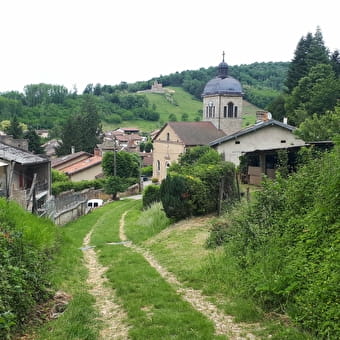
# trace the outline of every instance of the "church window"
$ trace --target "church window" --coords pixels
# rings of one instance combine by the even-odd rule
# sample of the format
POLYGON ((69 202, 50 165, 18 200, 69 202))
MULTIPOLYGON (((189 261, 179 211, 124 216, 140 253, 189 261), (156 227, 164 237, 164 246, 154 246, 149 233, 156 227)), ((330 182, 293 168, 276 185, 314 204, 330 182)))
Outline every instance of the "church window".
POLYGON ((213 106, 213 117, 215 117, 215 106, 213 106))
POLYGON ((160 162, 161 161, 157 160, 157 170, 160 171, 160 162))
POLYGON ((229 102, 228 105, 228 118, 233 118, 234 114, 234 104, 231 102, 229 102))
POLYGON ((238 111, 238 107, 236 105, 234 108, 234 117, 237 118, 238 111))
POLYGON ((209 109, 207 105, 206 110, 206 116, 208 119, 208 109, 209 109))
POLYGON ((227 116, 227 106, 224 106, 224 114, 223 115, 225 119, 227 116))

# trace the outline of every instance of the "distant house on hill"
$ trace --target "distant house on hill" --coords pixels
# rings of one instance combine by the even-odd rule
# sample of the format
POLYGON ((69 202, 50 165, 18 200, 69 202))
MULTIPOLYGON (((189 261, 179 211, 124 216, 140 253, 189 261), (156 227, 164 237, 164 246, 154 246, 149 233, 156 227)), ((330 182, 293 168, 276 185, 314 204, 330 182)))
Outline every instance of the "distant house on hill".
POLYGON ((10 140, 7 135, 6 143, 0 141, 0 195, 9 199, 17 201, 23 208, 35 212, 39 212, 43 205, 51 195, 51 165, 50 160, 46 157, 37 155, 17 146, 21 144, 21 140, 10 140))
POLYGON ((153 139, 153 177, 158 178, 161 182, 166 176, 168 167, 173 163, 177 161, 180 154, 184 153, 187 148, 198 146, 207 145, 211 142, 225 135, 222 131, 217 129, 211 122, 205 122, 170 122, 164 125, 162 129, 157 133, 153 139))

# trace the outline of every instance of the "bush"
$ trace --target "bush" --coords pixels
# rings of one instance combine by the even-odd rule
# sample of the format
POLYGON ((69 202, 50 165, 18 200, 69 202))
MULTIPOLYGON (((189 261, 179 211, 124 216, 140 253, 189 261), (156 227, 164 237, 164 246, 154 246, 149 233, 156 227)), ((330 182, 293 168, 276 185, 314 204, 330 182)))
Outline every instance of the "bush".
POLYGON ((26 212, 14 202, 7 202, 0 199, 0 339, 9 339, 14 332, 21 329, 23 324, 29 316, 31 311, 35 305, 49 297, 49 284, 48 277, 50 256, 55 243, 56 230, 51 221, 40 219, 33 215, 26 212))
POLYGON ((94 180, 85 180, 77 182, 65 181, 52 183, 52 193, 53 195, 57 195, 61 193, 62 192, 70 190, 81 191, 85 189, 91 188, 98 189, 102 189, 104 185, 104 179, 98 179, 94 180))
POLYGON ((240 283, 238 290, 245 295, 255 297, 265 310, 286 313, 298 324, 306 330, 312 331, 318 339, 340 339, 340 329, 337 319, 339 315, 339 271, 340 231, 339 227, 340 185, 340 148, 338 144, 333 151, 300 167, 296 173, 285 178, 278 176, 276 180, 264 182, 262 190, 255 193, 255 200, 241 207, 228 216, 228 221, 223 221, 213 229, 210 240, 215 244, 225 239, 225 256, 239 269, 235 272, 239 276, 233 280, 240 283))
POLYGON ((141 174, 145 176, 152 176, 153 170, 153 168, 151 164, 150 166, 148 166, 141 168, 141 174))
POLYGON ((143 192, 143 196, 142 200, 143 204, 143 208, 145 208, 149 207, 152 203, 156 202, 160 202, 160 187, 157 185, 148 185, 143 192))

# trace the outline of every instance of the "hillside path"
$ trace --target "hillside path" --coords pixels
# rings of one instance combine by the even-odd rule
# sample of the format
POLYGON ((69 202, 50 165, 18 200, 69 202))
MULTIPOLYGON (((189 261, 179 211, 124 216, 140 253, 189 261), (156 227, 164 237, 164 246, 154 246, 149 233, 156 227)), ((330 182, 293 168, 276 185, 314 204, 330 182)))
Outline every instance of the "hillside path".
MULTIPOLYGON (((124 245, 132 249, 143 256, 153 268, 155 268, 162 277, 165 280, 176 289, 177 293, 183 297, 188 302, 198 311, 204 315, 214 323, 216 335, 227 335, 230 340, 253 340, 257 338, 245 329, 252 325, 235 323, 233 317, 225 314, 222 312, 203 295, 201 291, 191 288, 184 287, 174 274, 168 271, 158 263, 158 262, 150 252, 128 241, 124 229, 126 212, 124 212, 120 220, 120 226, 119 233, 121 241, 125 241, 124 245)), ((253 325, 255 328, 259 325, 253 325)))
POLYGON ((100 314, 100 320, 102 320, 105 326, 100 332, 100 336, 102 340, 124 340, 128 339, 128 328, 124 321, 127 317, 124 308, 114 301, 116 300, 114 291, 106 286, 105 283, 107 280, 104 275, 107 269, 100 264, 97 258, 96 252, 90 246, 90 241, 93 229, 86 235, 83 242, 83 247, 86 249, 83 251, 85 264, 89 272, 87 282, 91 288, 90 293, 96 298, 96 307, 100 314))

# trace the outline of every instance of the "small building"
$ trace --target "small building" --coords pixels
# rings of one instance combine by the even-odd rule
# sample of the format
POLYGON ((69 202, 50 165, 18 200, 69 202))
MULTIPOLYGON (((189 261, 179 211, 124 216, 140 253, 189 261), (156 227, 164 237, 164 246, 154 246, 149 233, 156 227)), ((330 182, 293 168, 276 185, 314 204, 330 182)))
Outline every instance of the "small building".
POLYGON ((20 141, 7 139, 13 146, 6 143, 0 142, 0 195, 9 199, 14 200, 20 204, 25 209, 38 213, 51 194, 51 164, 49 158, 38 155, 32 153, 15 145, 21 143, 20 141))
POLYGON ((153 139, 153 177, 157 178, 160 182, 166 177, 167 169, 170 165, 178 160, 179 155, 185 152, 187 148, 198 146, 207 145, 214 140, 225 135, 222 131, 217 129, 211 122, 206 122, 203 121, 199 122, 170 122, 164 125, 162 129, 157 133, 153 139))
POLYGON ((63 169, 68 167, 79 162, 89 158, 92 156, 91 154, 83 151, 79 151, 79 152, 69 154, 58 158, 52 159, 51 164, 53 169, 60 171, 64 170, 63 169))
POLYGON ((262 121, 254 125, 215 140, 209 143, 209 145, 216 149, 219 153, 224 155, 224 160, 234 163, 237 167, 240 163, 239 157, 246 152, 251 152, 256 150, 279 149, 287 148, 295 146, 302 146, 306 143, 293 134, 295 127, 270 119, 272 120, 262 121))
POLYGON ((102 166, 101 164, 102 160, 101 156, 96 155, 91 157, 90 157, 75 163, 61 169, 60 171, 64 173, 68 176, 71 181, 76 182, 84 180, 93 180, 101 176, 102 176, 102 166))

